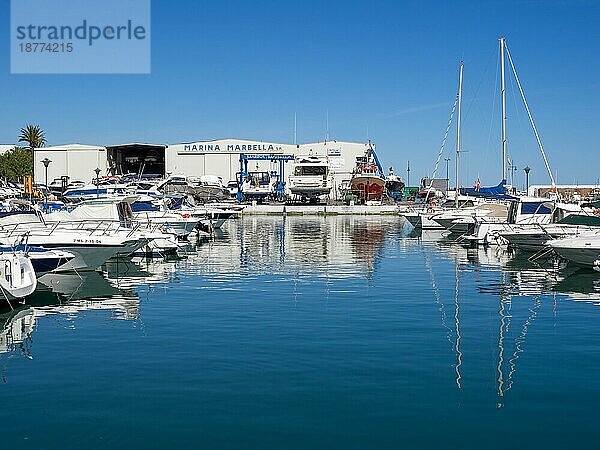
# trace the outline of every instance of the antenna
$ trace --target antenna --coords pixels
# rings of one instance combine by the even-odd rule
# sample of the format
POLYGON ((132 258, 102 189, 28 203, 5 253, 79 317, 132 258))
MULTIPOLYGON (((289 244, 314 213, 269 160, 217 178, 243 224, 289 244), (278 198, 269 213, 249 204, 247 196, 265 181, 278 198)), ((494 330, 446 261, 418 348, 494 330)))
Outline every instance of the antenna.
POLYGON ((326 142, 329 141, 329 113, 327 108, 326 113, 326 135, 325 140, 326 142))
POLYGON ((294 116, 294 145, 297 145, 297 115, 295 111, 294 116))

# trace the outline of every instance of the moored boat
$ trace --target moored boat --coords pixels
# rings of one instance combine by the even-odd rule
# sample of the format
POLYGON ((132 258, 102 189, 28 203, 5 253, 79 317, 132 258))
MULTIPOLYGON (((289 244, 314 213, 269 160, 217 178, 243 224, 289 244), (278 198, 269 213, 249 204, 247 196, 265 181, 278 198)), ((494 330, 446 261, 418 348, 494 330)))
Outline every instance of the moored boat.
POLYGON ((552 240, 547 243, 548 246, 564 259, 577 265, 591 268, 600 265, 600 234, 584 235, 575 237, 552 240))
POLYGON ((37 277, 30 259, 21 251, 9 251, 5 252, 0 250, 0 288, 3 294, 9 299, 14 299, 26 297, 34 292, 37 286, 37 277))

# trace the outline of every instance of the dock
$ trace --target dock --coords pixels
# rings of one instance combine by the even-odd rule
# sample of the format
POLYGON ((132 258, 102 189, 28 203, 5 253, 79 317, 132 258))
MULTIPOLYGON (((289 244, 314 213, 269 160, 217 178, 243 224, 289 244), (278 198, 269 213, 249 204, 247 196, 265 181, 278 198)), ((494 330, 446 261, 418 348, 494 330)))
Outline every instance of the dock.
POLYGON ((245 207, 242 212, 243 215, 398 215, 398 205, 303 205, 269 204, 253 204, 245 207))

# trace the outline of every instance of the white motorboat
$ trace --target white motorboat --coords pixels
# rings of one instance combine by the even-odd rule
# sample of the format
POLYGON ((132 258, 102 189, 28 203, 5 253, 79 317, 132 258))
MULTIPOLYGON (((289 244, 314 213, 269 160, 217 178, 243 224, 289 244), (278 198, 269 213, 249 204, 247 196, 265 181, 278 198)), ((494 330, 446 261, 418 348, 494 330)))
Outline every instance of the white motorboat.
POLYGON ((590 235, 585 235, 548 241, 547 245, 561 257, 577 265, 587 267, 594 267, 600 265, 600 234, 596 234, 590 235))
MULTIPOLYGON (((174 213, 170 218, 173 229, 178 227, 178 232, 169 232, 170 228, 165 226, 165 220, 134 221, 134 215, 131 209, 131 204, 137 200, 138 196, 127 196, 129 197, 111 198, 90 200, 80 204, 71 211, 61 211, 45 215, 44 220, 51 225, 69 229, 82 230, 91 236, 120 235, 132 240, 132 245, 127 246, 118 252, 116 256, 127 256, 133 254, 146 254, 168 255, 178 252, 177 237, 188 235, 193 229, 192 225, 196 225, 198 220, 183 217, 174 213), (186 226, 181 226, 182 222, 186 226)), ((149 200, 150 204, 154 210, 153 202, 149 200)), ((163 214, 162 218, 166 220, 167 216, 163 214)))
POLYGON ((441 213, 442 210, 438 208, 428 207, 429 208, 417 209, 400 213, 415 229, 430 230, 444 230, 443 226, 436 222, 433 218, 441 213))
POLYGON ((6 252, 0 251, 0 288, 3 294, 9 299, 16 299, 25 297, 33 293, 37 286, 37 277, 30 259, 21 251, 10 251, 6 252))
POLYGON ((514 197, 510 202, 507 219, 501 221, 489 219, 485 217, 476 218, 474 228, 472 233, 462 237, 473 244, 490 245, 507 245, 508 241, 500 234, 509 228, 506 226, 523 224, 532 225, 549 224, 552 220, 552 216, 554 207, 554 203, 545 198, 533 197, 514 197))
POLYGON ((73 187, 66 189, 62 195, 65 201, 73 203, 99 198, 111 197, 117 195, 123 195, 127 193, 127 188, 125 185, 117 184, 105 184, 101 185, 91 184, 73 187))
POLYGON ((143 239, 122 233, 107 234, 99 232, 99 230, 89 230, 79 224, 78 227, 59 226, 59 223, 55 223, 51 226, 45 223, 37 212, 0 213, 0 243, 12 247, 26 242, 30 246, 62 250, 74 255, 73 259, 58 267, 53 271, 66 271, 73 270, 77 271, 96 270, 109 259, 121 253, 129 254, 135 250, 138 246, 146 243, 143 239))
POLYGON ((52 250, 40 247, 35 247, 25 244, 21 244, 13 247, 0 247, 0 253, 8 253, 16 251, 24 253, 29 258, 31 262, 37 277, 39 277, 49 272, 51 272, 57 269, 71 260, 76 256, 71 253, 58 249, 54 249, 52 250))
POLYGON ((180 210, 173 210, 184 216, 188 215, 201 221, 199 222, 204 222, 212 228, 217 229, 222 227, 225 222, 229 219, 237 217, 238 213, 243 209, 243 206, 213 203, 208 203, 201 206, 183 206, 180 210))
POLYGON ((509 245, 523 250, 536 252, 542 250, 550 241, 559 239, 568 238, 586 235, 600 234, 600 227, 572 225, 556 223, 543 225, 542 224, 517 226, 513 228, 507 226, 504 230, 499 232, 500 236, 508 241, 509 245))
POLYGON ((434 216, 431 218, 445 229, 453 233, 464 234, 470 230, 477 220, 485 217, 489 221, 505 221, 508 214, 508 208, 505 204, 485 202, 473 207, 450 210, 434 216))
POLYGON ((442 225, 433 219, 444 213, 455 213, 457 218, 468 213, 460 211, 466 211, 470 208, 474 207, 475 203, 478 199, 466 196, 459 196, 459 207, 457 210, 455 200, 448 200, 438 207, 431 204, 417 208, 411 207, 399 210, 399 212, 415 229, 432 230, 441 230, 445 229, 442 225))
POLYGON ((159 200, 157 201, 147 198, 142 198, 130 203, 132 215, 132 220, 147 228, 156 230, 157 228, 167 233, 172 234, 181 239, 185 239, 197 228, 200 219, 185 213, 182 214, 168 209, 164 203, 159 200))
POLYGON ((245 179, 243 181, 240 188, 241 196, 246 200, 254 200, 261 201, 275 194, 274 180, 270 172, 249 172, 245 179))
POLYGON ((298 196, 304 201, 317 199, 322 196, 329 195, 332 187, 329 177, 329 164, 327 160, 314 156, 297 158, 295 163, 293 175, 289 176, 289 189, 292 194, 298 196))

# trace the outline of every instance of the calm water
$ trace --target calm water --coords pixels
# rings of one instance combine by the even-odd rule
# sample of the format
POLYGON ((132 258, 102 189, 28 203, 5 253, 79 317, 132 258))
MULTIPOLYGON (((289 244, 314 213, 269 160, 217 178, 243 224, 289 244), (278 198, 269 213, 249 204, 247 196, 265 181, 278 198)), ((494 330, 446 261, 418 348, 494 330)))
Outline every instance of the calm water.
POLYGON ((528 263, 526 257, 496 250, 467 250, 436 234, 412 237, 400 219, 388 217, 288 218, 246 218, 227 224, 215 239, 189 251, 187 258, 171 262, 148 261, 111 263, 103 273, 55 276, 16 312, 1 315, 0 392, 1 448, 252 448, 596 448, 600 439, 600 273, 547 272, 528 263))

